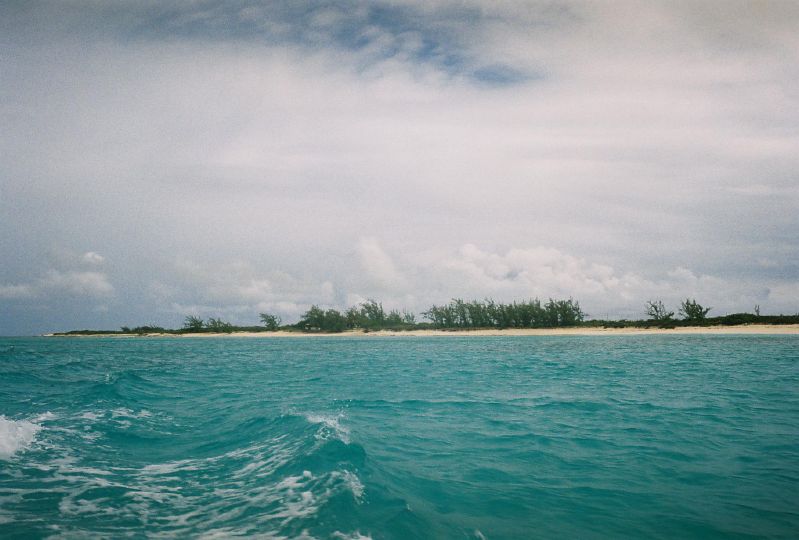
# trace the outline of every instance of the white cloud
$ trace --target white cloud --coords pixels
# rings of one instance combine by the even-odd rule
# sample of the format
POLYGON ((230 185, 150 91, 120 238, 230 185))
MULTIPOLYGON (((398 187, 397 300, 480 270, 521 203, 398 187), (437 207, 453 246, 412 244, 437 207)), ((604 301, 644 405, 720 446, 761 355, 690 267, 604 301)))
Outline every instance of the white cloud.
POLYGON ((337 289, 331 280, 320 282, 309 279, 301 279, 279 269, 263 270, 248 262, 239 260, 222 263, 201 263, 194 260, 181 258, 174 262, 173 271, 179 279, 169 283, 154 281, 149 284, 149 290, 160 311, 179 315, 218 316, 230 318, 237 323, 256 324, 258 313, 268 312, 280 315, 287 321, 296 319, 314 303, 326 307, 338 305, 337 289))
MULTIPOLYGON (((264 302, 260 303, 255 306, 258 313, 264 313, 279 314, 292 319, 292 320, 300 318, 301 314, 308 310, 308 305, 302 305, 288 301, 276 301, 274 302, 264 302)), ((287 320, 284 322, 291 322, 287 320)))
POLYGON ((346 298, 351 305, 369 296, 381 298, 392 307, 407 307, 420 313, 432 304, 446 302, 453 297, 472 299, 490 297, 503 301, 536 297, 544 299, 574 297, 594 318, 606 316, 636 318, 644 316, 645 301, 660 298, 676 309, 684 298, 695 298, 705 305, 713 307, 716 315, 752 309, 756 303, 770 312, 785 311, 786 306, 799 304, 799 293, 786 286, 779 287, 780 295, 770 294, 769 284, 780 283, 773 281, 732 279, 701 273, 679 266, 648 277, 631 270, 594 262, 551 247, 512 248, 502 252, 484 250, 473 244, 466 244, 454 252, 440 251, 414 254, 402 261, 413 279, 403 288, 386 295, 364 283, 346 298))
POLYGON ((35 288, 30 285, 25 284, 21 285, 15 285, 0 285, 0 299, 20 299, 33 297, 36 293, 35 288))
POLYGON ((83 254, 82 258, 83 262, 93 265, 102 265, 105 261, 105 257, 95 252, 91 251, 83 254))
POLYGON ((558 296, 602 293, 619 284, 619 279, 610 267, 587 262, 581 259, 552 248, 511 249, 505 254, 489 253, 482 251, 472 244, 467 244, 461 248, 457 255, 442 262, 444 269, 461 273, 469 278, 470 286, 473 290, 500 291, 509 289, 517 292, 524 291, 527 296, 540 296, 553 295, 558 296))
POLYGON ((30 283, 7 285, 0 286, 0 298, 31 298, 61 294, 91 298, 102 298, 110 296, 115 292, 105 273, 97 272, 63 271, 52 269, 45 272, 43 276, 30 283))
POLYGON ((330 281, 326 281, 321 284, 319 292, 319 302, 323 304, 330 304, 335 302, 335 288, 334 284, 330 281))
POLYGON ((45 275, 38 283, 39 290, 48 291, 64 292, 69 294, 93 297, 105 297, 110 295, 114 292, 114 288, 109 281, 106 274, 99 272, 63 272, 56 270, 50 270, 45 275))
POLYGON ((408 286, 405 278, 397 268, 391 257, 385 252, 376 238, 371 237, 361 238, 357 246, 360 263, 367 276, 380 286, 389 289, 400 289, 408 286))
POLYGON ((468 243, 458 249, 403 254, 398 264, 375 237, 357 241, 356 249, 373 268, 361 277, 343 273, 321 283, 297 278, 283 272, 261 273, 254 266, 238 262, 225 266, 226 270, 183 261, 178 264, 190 270, 179 283, 169 287, 169 299, 200 299, 201 303, 173 300, 165 309, 182 315, 225 316, 243 322, 254 320, 260 312, 278 313, 287 323, 296 320, 312 304, 343 309, 373 298, 382 302, 387 309, 407 309, 419 314, 435 303, 445 303, 455 296, 473 300, 488 297, 501 301, 534 298, 575 298, 592 317, 644 317, 644 305, 647 300, 661 299, 675 311, 684 298, 695 298, 717 315, 751 309, 758 303, 764 312, 784 312, 799 303, 799 291, 784 285, 771 289, 759 281, 732 280, 696 272, 681 265, 649 278, 630 270, 599 263, 550 247, 511 248, 505 251, 490 251, 468 243), (397 266, 406 270, 400 275, 397 266))

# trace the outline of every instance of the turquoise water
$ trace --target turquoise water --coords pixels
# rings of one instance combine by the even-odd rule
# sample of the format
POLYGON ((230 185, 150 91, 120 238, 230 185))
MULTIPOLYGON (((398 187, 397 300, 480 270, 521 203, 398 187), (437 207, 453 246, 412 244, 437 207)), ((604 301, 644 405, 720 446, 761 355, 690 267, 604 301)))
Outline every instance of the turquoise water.
POLYGON ((124 536, 312 538, 796 538, 799 534, 799 338, 795 336, 605 336, 601 337, 518 337, 218 339, 0 338, 0 538, 55 536, 71 538, 124 536))

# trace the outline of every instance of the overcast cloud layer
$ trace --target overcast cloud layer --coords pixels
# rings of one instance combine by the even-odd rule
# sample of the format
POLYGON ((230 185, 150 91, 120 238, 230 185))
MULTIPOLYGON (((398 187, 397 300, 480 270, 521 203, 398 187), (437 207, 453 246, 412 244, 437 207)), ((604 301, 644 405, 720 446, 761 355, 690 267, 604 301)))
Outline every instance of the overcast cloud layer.
POLYGON ((277 312, 291 322, 312 303, 341 308, 368 298, 417 312, 453 297, 480 298, 576 297, 592 317, 642 317, 645 300, 658 297, 675 307, 680 298, 695 297, 717 314, 761 308, 762 313, 796 313, 799 306, 799 2, 505 2, 401 0, 382 2, 354 1, 312 2, 3 2, 0 11, 0 334, 26 334, 77 328, 112 328, 149 323, 179 327, 185 315, 220 316, 235 323, 256 324, 259 311, 277 312))

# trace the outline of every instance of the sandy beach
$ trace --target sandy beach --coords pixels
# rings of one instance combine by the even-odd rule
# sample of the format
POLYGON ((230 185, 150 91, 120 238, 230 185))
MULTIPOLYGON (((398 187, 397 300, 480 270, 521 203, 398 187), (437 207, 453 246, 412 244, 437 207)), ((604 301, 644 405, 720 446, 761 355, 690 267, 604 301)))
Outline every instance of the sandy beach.
MULTIPOLYGON (((774 325, 754 324, 750 325, 695 327, 679 327, 671 329, 655 328, 592 328, 581 327, 569 328, 521 329, 437 330, 383 331, 365 332, 358 330, 335 333, 309 333, 280 331, 272 332, 193 333, 175 334, 151 333, 144 336, 151 337, 206 338, 226 337, 231 338, 289 338, 312 337, 378 337, 489 336, 605 336, 628 335, 694 335, 701 334, 712 335, 716 334, 731 335, 799 335, 799 324, 774 325)), ((74 334, 65 337, 141 337, 137 334, 74 334)), ((56 334, 46 334, 46 336, 56 336, 56 334)))

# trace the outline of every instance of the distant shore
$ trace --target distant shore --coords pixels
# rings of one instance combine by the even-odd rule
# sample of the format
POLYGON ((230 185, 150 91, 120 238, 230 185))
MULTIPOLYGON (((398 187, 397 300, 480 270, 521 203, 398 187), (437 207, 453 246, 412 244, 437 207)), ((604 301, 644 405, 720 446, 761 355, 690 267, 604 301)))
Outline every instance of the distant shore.
POLYGON ((799 335, 799 324, 752 324, 729 326, 689 326, 672 328, 642 327, 609 328, 597 327, 535 328, 440 330, 419 330, 397 331, 384 330, 365 332, 361 330, 351 330, 338 333, 275 331, 215 333, 210 332, 173 334, 165 333, 133 334, 92 334, 68 335, 53 333, 44 335, 50 337, 99 337, 122 338, 149 337, 173 337, 177 338, 194 337, 206 338, 219 337, 242 338, 288 338, 311 337, 389 337, 466 336, 597 336, 628 335, 687 335, 706 334, 713 335, 720 334, 727 335, 736 334, 759 335, 799 335))

